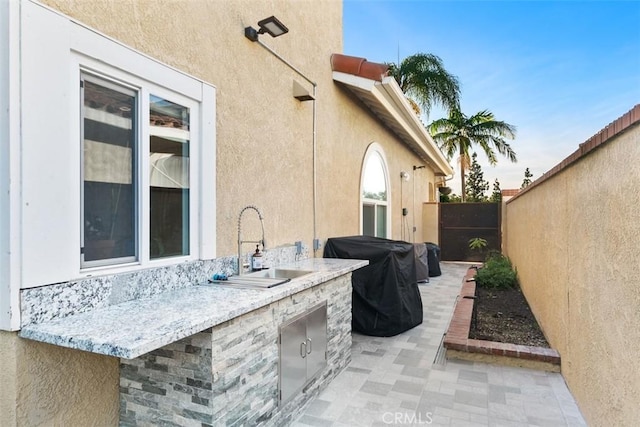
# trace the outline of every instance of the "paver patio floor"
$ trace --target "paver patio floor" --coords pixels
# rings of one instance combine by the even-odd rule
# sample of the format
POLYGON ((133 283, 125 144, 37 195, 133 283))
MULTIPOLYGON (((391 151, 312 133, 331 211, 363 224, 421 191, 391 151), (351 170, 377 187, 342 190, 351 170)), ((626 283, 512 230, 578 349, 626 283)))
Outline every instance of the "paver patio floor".
POLYGON ((430 283, 419 285, 424 306, 424 320, 422 324, 400 335, 383 338, 353 334, 352 362, 316 399, 311 402, 304 413, 294 422, 294 426, 405 426, 582 426, 586 424, 561 375, 535 370, 471 362, 437 359, 439 346, 450 319, 463 277, 469 265, 461 263, 441 263, 442 276, 430 278, 430 283))

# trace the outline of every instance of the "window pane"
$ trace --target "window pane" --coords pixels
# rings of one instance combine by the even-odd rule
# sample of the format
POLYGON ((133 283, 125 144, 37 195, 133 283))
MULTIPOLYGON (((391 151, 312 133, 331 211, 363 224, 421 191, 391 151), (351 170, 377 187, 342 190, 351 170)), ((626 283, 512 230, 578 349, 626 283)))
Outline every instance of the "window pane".
POLYGON ((105 82, 99 83, 85 79, 83 93, 83 223, 83 250, 85 262, 119 258, 130 259, 136 255, 135 188, 135 158, 136 154, 135 117, 136 95, 134 91, 105 82))
POLYGON ((158 97, 151 95, 150 100, 150 252, 151 258, 185 255, 189 255, 189 150, 190 146, 189 109, 158 97))
POLYGON ((375 207, 372 205, 363 205, 363 235, 370 236, 375 236, 375 207))
POLYGON ((381 205, 377 205, 376 208, 377 215, 376 220, 376 237, 386 238, 387 226, 386 228, 387 222, 387 210, 386 206, 381 205))
POLYGON ((365 165, 365 169, 363 181, 363 187, 362 189, 364 198, 387 201, 387 196, 385 174, 383 165, 383 161, 381 157, 378 153, 372 153, 367 159, 365 165))

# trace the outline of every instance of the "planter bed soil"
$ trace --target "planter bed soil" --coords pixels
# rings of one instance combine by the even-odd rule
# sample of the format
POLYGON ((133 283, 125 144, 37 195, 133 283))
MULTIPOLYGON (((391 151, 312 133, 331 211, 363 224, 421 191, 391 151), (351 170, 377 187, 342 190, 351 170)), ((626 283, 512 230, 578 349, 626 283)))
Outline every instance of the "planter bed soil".
POLYGON ((477 312, 477 328, 472 324, 469 333, 469 338, 473 339, 549 348, 548 344, 520 289, 488 289, 477 287, 474 308, 477 312))

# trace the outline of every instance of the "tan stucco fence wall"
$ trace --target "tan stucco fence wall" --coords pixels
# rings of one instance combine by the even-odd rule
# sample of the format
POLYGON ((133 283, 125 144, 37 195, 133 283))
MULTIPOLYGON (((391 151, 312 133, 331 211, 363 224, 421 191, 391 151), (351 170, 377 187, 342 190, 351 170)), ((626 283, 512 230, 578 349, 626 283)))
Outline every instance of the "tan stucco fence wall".
POLYGON ((593 426, 637 425, 640 415, 640 294, 639 268, 640 204, 640 119, 630 126, 604 141, 588 153, 578 151, 560 164, 546 177, 506 204, 504 248, 516 267, 523 291, 550 344, 560 352, 562 360, 562 373, 587 422, 593 426))

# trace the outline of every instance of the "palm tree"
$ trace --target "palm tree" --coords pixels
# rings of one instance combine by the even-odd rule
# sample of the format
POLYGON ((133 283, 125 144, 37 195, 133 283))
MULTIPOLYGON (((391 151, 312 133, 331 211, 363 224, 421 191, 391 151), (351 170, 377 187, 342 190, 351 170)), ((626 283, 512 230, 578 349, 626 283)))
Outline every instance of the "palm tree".
POLYGON ((458 109, 450 111, 449 117, 436 120, 429 125, 429 131, 440 148, 451 161, 457 153, 459 156, 462 186, 461 191, 463 203, 465 198, 465 170, 470 166, 470 153, 472 145, 479 145, 486 155, 491 165, 497 164, 496 151, 506 157, 512 162, 517 162, 516 154, 504 138, 514 139, 516 131, 516 127, 503 121, 496 121, 492 112, 484 110, 468 117, 458 109))
POLYGON ((389 63, 389 75, 394 77, 403 93, 408 97, 414 108, 418 105, 427 116, 433 105, 439 105, 448 110, 458 109, 460 92, 459 83, 457 77, 447 72, 443 65, 442 60, 437 56, 432 54, 418 53, 405 58, 398 64, 389 63))

